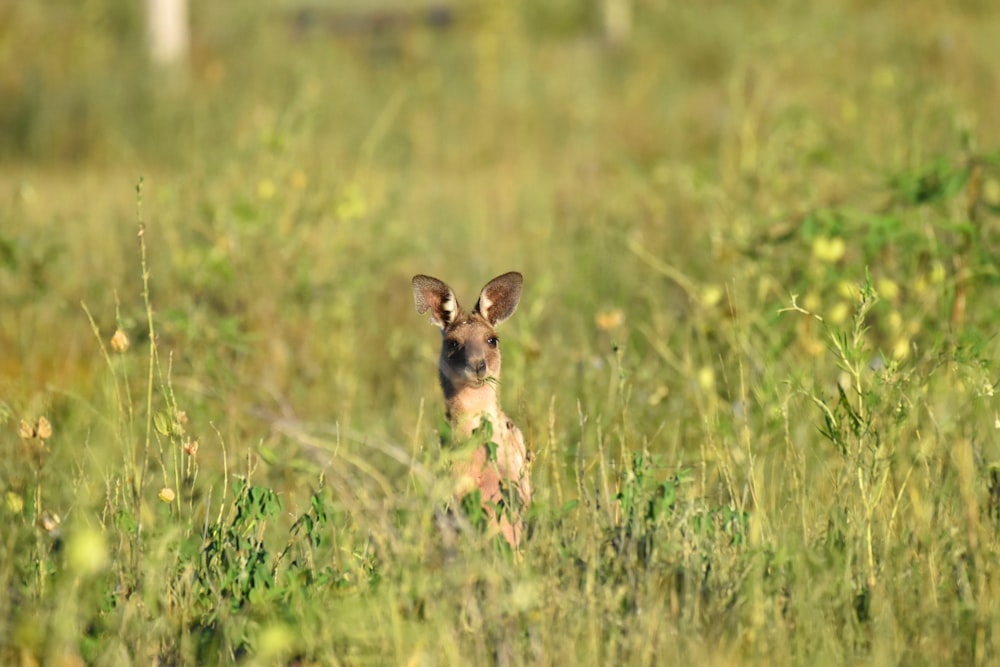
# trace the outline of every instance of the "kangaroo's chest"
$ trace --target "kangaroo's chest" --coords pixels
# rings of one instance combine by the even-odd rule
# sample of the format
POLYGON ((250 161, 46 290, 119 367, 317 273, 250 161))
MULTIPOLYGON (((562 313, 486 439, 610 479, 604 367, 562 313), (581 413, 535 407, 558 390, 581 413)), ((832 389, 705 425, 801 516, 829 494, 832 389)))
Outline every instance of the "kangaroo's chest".
POLYGON ((503 412, 498 411, 491 414, 474 415, 455 423, 455 433, 459 441, 468 440, 484 427, 484 421, 490 421, 490 436, 488 441, 471 453, 470 464, 481 474, 484 469, 491 468, 503 478, 514 478, 519 477, 526 464, 526 451, 520 431, 503 412))

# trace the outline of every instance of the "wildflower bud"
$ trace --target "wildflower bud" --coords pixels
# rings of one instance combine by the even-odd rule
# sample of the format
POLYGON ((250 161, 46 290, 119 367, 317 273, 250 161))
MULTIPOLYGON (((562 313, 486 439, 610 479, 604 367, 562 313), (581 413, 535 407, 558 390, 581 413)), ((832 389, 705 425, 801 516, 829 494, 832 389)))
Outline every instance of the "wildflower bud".
POLYGON ((35 438, 35 430, 26 420, 22 419, 19 426, 19 436, 23 439, 27 440, 35 438))
POLYGON ((184 450, 187 455, 194 457, 198 450, 199 444, 197 440, 193 440, 184 445, 184 450))
POLYGON ((130 346, 130 342, 127 335, 121 329, 117 329, 113 335, 110 342, 112 348, 115 352, 122 353, 126 352, 130 346))
POLYGON ((599 312, 595 317, 595 322, 599 330, 607 332, 619 328, 624 322, 624 313, 619 309, 610 310, 599 312))
POLYGON ((175 500, 176 496, 175 492, 169 487, 164 487, 159 491, 158 497, 161 501, 167 504, 171 503, 175 500))
POLYGON ((60 530, 61 520, 58 514, 55 514, 45 510, 37 519, 37 525, 51 537, 55 538, 59 537, 61 531, 60 530))
POLYGON ((43 416, 38 419, 35 431, 36 434, 39 439, 46 440, 52 436, 52 427, 49 421, 43 416))

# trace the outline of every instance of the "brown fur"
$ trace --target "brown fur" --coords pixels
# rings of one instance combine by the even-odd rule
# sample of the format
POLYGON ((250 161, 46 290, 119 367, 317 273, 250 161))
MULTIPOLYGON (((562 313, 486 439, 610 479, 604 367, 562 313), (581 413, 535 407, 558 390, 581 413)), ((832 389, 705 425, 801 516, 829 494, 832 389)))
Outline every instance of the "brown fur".
POLYGON ((460 498, 478 488, 483 507, 492 524, 496 526, 511 545, 516 547, 522 538, 523 524, 520 515, 530 502, 532 497, 529 457, 521 432, 502 411, 499 400, 501 355, 495 327, 512 315, 519 301, 523 279, 519 273, 511 272, 495 278, 484 287, 472 312, 463 312, 450 288, 444 283, 430 276, 416 275, 412 281, 415 303, 419 313, 431 312, 431 322, 442 329, 442 346, 439 364, 439 376, 455 444, 469 440, 485 418, 492 424, 492 441, 496 443, 496 460, 490 461, 488 445, 478 446, 468 458, 456 462, 452 469, 456 483, 456 495, 460 498), (496 507, 501 501, 509 504, 512 497, 518 507, 508 508, 497 516, 496 507), (511 487, 505 502, 502 486, 511 487))

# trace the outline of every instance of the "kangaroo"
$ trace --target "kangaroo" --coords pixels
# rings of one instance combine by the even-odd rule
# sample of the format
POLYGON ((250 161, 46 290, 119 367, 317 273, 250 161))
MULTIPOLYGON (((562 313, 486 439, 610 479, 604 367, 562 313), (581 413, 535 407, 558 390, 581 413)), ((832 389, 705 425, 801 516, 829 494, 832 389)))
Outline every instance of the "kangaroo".
POLYGON ((478 446, 469 456, 453 462, 452 471, 456 481, 455 490, 458 500, 478 489, 482 506, 495 534, 497 528, 512 547, 520 545, 523 529, 521 512, 530 503, 532 495, 528 453, 521 432, 503 412, 499 400, 501 356, 495 327, 513 314, 519 302, 523 280, 521 273, 509 272, 495 278, 484 287, 474 308, 468 313, 460 307, 451 288, 440 280, 424 275, 413 276, 412 284, 416 309, 421 314, 430 311, 432 323, 441 328, 443 340, 439 363, 439 377, 446 404, 446 416, 451 426, 453 443, 467 442, 486 419, 492 427, 492 442, 478 446))

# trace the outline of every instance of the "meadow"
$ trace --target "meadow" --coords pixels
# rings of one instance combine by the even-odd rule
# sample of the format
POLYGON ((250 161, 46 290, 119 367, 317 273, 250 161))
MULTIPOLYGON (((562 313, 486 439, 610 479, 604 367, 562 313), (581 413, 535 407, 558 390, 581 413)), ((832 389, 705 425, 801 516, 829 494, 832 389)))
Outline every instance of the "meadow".
POLYGON ((566 665, 988 665, 1000 661, 1000 307, 1000 7, 992 2, 634 2, 634 30, 617 44, 604 39, 597 2, 463 2, 439 22, 417 5, 376 4, 406 20, 372 22, 372 5, 330 3, 305 14, 298 3, 193 3, 190 60, 178 70, 158 71, 146 61, 140 2, 8 2, 0 16, 0 664, 566 665), (409 277, 422 272, 449 282, 467 307, 486 280, 513 269, 526 276, 519 311, 503 326, 503 404, 534 452, 530 536, 517 552, 471 529, 446 545, 434 517, 452 492, 439 438, 444 416, 436 368, 441 336, 414 308, 409 277))

